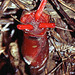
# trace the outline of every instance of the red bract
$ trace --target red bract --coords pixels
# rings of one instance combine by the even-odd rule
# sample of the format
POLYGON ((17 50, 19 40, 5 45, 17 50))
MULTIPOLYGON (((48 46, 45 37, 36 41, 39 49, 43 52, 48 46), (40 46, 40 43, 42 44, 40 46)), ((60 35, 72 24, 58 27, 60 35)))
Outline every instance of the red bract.
POLYGON ((39 26, 39 28, 55 28, 55 23, 40 23, 39 26))
POLYGON ((17 25, 17 28, 20 30, 29 29, 27 30, 32 30, 33 28, 33 26, 29 24, 27 25, 17 25))
POLYGON ((47 0, 42 0, 40 5, 36 12, 35 17, 36 21, 39 20, 40 17, 46 4, 47 0))

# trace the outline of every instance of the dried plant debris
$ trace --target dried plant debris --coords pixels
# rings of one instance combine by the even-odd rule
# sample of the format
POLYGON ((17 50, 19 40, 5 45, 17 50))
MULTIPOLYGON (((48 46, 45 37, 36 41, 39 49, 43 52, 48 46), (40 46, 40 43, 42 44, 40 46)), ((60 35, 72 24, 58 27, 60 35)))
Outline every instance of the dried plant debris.
MULTIPOLYGON (((18 23, 20 18, 19 18, 22 13, 23 10, 27 12, 33 10, 35 7, 35 10, 38 2, 39 4, 41 0, 0 0, 0 75, 28 75, 27 73, 29 72, 30 74, 30 70, 27 68, 26 67, 28 66, 25 62, 22 56, 21 52, 21 48, 22 44, 21 44, 23 40, 21 40, 23 36, 22 34, 16 27, 18 23), (15 21, 13 17, 13 15, 15 17, 15 21), (28 72, 25 71, 27 70, 28 72)), ((47 35, 48 33, 49 50, 49 59, 47 61, 46 67, 42 74, 39 75, 75 75, 75 33, 74 29, 75 29, 73 25, 72 24, 72 28, 69 23, 70 22, 67 22, 66 18, 61 17, 58 13, 53 7, 49 0, 48 0, 44 10, 44 12, 51 16, 51 18, 50 22, 51 22, 55 23, 58 28, 50 29, 48 29, 47 35), (74 32, 72 32, 68 30, 72 30, 74 32)), ((67 14, 69 17, 69 19, 71 19, 75 22, 75 4, 75 0, 51 0, 51 2, 56 1, 58 2, 63 9, 67 14), (70 10, 69 8, 70 6, 70 10)))

